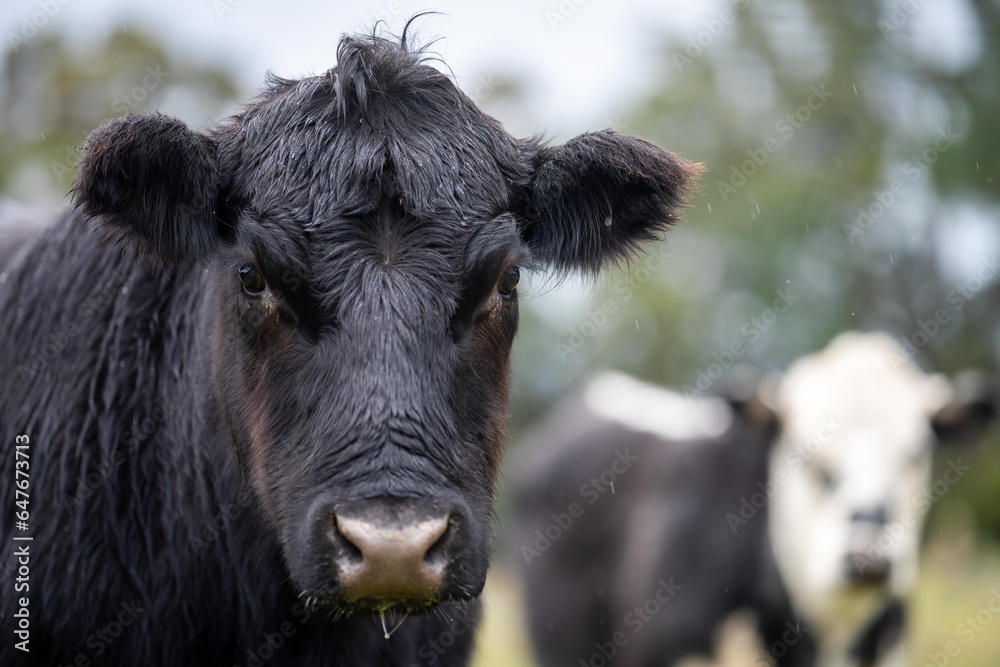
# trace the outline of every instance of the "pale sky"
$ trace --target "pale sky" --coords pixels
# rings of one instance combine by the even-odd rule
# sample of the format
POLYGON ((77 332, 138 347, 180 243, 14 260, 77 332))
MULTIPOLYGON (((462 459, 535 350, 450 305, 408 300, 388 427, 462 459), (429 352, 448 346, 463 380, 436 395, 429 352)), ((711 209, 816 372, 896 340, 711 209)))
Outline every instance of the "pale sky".
POLYGON ((41 32, 60 31, 83 43, 103 37, 108 31, 133 26, 143 28, 196 59, 217 58, 231 62, 248 88, 256 87, 268 69, 282 76, 293 77, 324 71, 334 64, 336 42, 344 31, 369 31, 376 19, 383 19, 397 32, 410 15, 431 9, 443 14, 423 20, 419 34, 424 39, 442 38, 434 48, 452 68, 460 85, 486 109, 519 134, 543 131, 552 137, 565 138, 585 130, 606 126, 658 82, 651 66, 655 36, 668 31, 682 37, 702 30, 702 23, 729 5, 722 0, 614 0, 510 0, 501 3, 464 0, 356 0, 345 2, 238 0, 172 0, 168 2, 141 2, 123 0, 7 0, 0 5, 0 35, 8 42, 34 20, 41 32), (492 81, 514 77, 527 81, 530 93, 519 109, 506 109, 488 96, 492 81), (45 7, 59 7, 51 18, 46 17, 45 7))

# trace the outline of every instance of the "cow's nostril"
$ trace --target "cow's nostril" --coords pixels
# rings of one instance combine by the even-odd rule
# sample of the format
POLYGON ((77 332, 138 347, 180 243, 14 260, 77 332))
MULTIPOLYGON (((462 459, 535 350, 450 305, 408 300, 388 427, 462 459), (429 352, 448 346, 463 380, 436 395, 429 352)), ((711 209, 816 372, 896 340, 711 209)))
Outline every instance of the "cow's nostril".
POLYGON ((851 515, 851 521, 855 523, 870 523, 878 526, 885 525, 888 521, 888 508, 883 505, 879 505, 860 510, 854 511, 851 515))
POLYGON ((439 536, 427 550, 423 559, 426 567, 444 569, 448 562, 451 539, 454 531, 452 519, 450 515, 446 518, 444 527, 439 536))
POLYGON ((349 602, 377 605, 387 602, 429 603, 438 599, 448 559, 449 539, 449 514, 424 511, 410 503, 395 504, 387 502, 375 501, 336 511, 332 538, 335 561, 344 598, 349 602))
POLYGON ((362 566, 364 556, 361 549, 341 531, 337 517, 335 514, 330 517, 327 537, 336 547, 335 560, 340 571, 352 571, 362 566))

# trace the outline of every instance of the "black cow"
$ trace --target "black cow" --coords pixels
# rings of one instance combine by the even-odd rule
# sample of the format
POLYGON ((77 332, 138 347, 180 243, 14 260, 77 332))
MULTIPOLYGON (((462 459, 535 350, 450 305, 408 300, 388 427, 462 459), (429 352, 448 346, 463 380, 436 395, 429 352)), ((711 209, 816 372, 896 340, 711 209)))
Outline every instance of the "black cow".
POLYGON ((0 664, 203 665, 465 665, 490 551, 492 510, 508 404, 508 354, 518 324, 518 270, 527 264, 590 271, 623 258, 670 225, 697 167, 640 139, 609 131, 584 134, 559 147, 513 138, 405 42, 372 35, 342 38, 335 69, 300 81, 272 78, 263 93, 240 113, 203 134, 163 115, 131 115, 113 120, 90 135, 74 188, 76 207, 23 251, 0 277, 0 443, 0 553, 7 577, 0 589, 0 664))
POLYGON ((37 211, 33 211, 19 205, 12 201, 0 198, 0 269, 14 261, 15 257, 43 228, 44 217, 37 211))
POLYGON ((980 431, 995 411, 990 392, 966 374, 956 386, 916 369, 895 340, 880 334, 843 334, 821 353, 800 359, 779 382, 765 381, 756 393, 747 392, 746 371, 732 372, 729 402, 716 398, 691 399, 620 375, 603 375, 557 410, 525 438, 517 474, 518 561, 526 583, 531 633, 538 654, 545 667, 667 667, 687 656, 711 655, 721 637, 756 635, 763 643, 739 656, 742 665, 881 667, 906 664, 902 647, 906 602, 915 582, 920 531, 927 508, 967 469, 957 453, 937 480, 931 481, 931 442, 967 438, 980 431))

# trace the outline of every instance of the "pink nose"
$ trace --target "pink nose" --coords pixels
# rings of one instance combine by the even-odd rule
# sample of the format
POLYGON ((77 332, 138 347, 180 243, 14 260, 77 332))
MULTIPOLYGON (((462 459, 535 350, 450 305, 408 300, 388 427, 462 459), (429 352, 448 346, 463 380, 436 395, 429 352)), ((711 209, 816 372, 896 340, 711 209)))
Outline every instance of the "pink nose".
POLYGON ((377 500, 354 504, 336 510, 330 533, 342 594, 346 601, 373 607, 402 602, 413 604, 431 603, 439 599, 445 571, 448 564, 450 513, 429 510, 411 502, 377 500))

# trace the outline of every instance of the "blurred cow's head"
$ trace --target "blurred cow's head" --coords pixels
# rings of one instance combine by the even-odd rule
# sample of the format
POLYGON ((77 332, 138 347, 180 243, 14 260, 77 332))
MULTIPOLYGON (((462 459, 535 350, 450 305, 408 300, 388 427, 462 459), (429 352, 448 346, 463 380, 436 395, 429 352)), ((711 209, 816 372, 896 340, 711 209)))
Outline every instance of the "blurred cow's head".
POLYGON ((932 503, 968 469, 956 455, 946 463, 940 480, 931 481, 935 443, 967 438, 980 431, 993 413, 984 393, 976 391, 969 377, 957 383, 919 371, 893 339, 884 334, 849 334, 840 335, 825 351, 799 360, 766 394, 780 427, 772 454, 770 478, 775 490, 771 502, 771 530, 776 559, 795 606, 816 623, 846 618, 865 619, 864 607, 874 609, 888 600, 905 596, 913 585, 917 570, 919 541, 923 520, 932 503))

